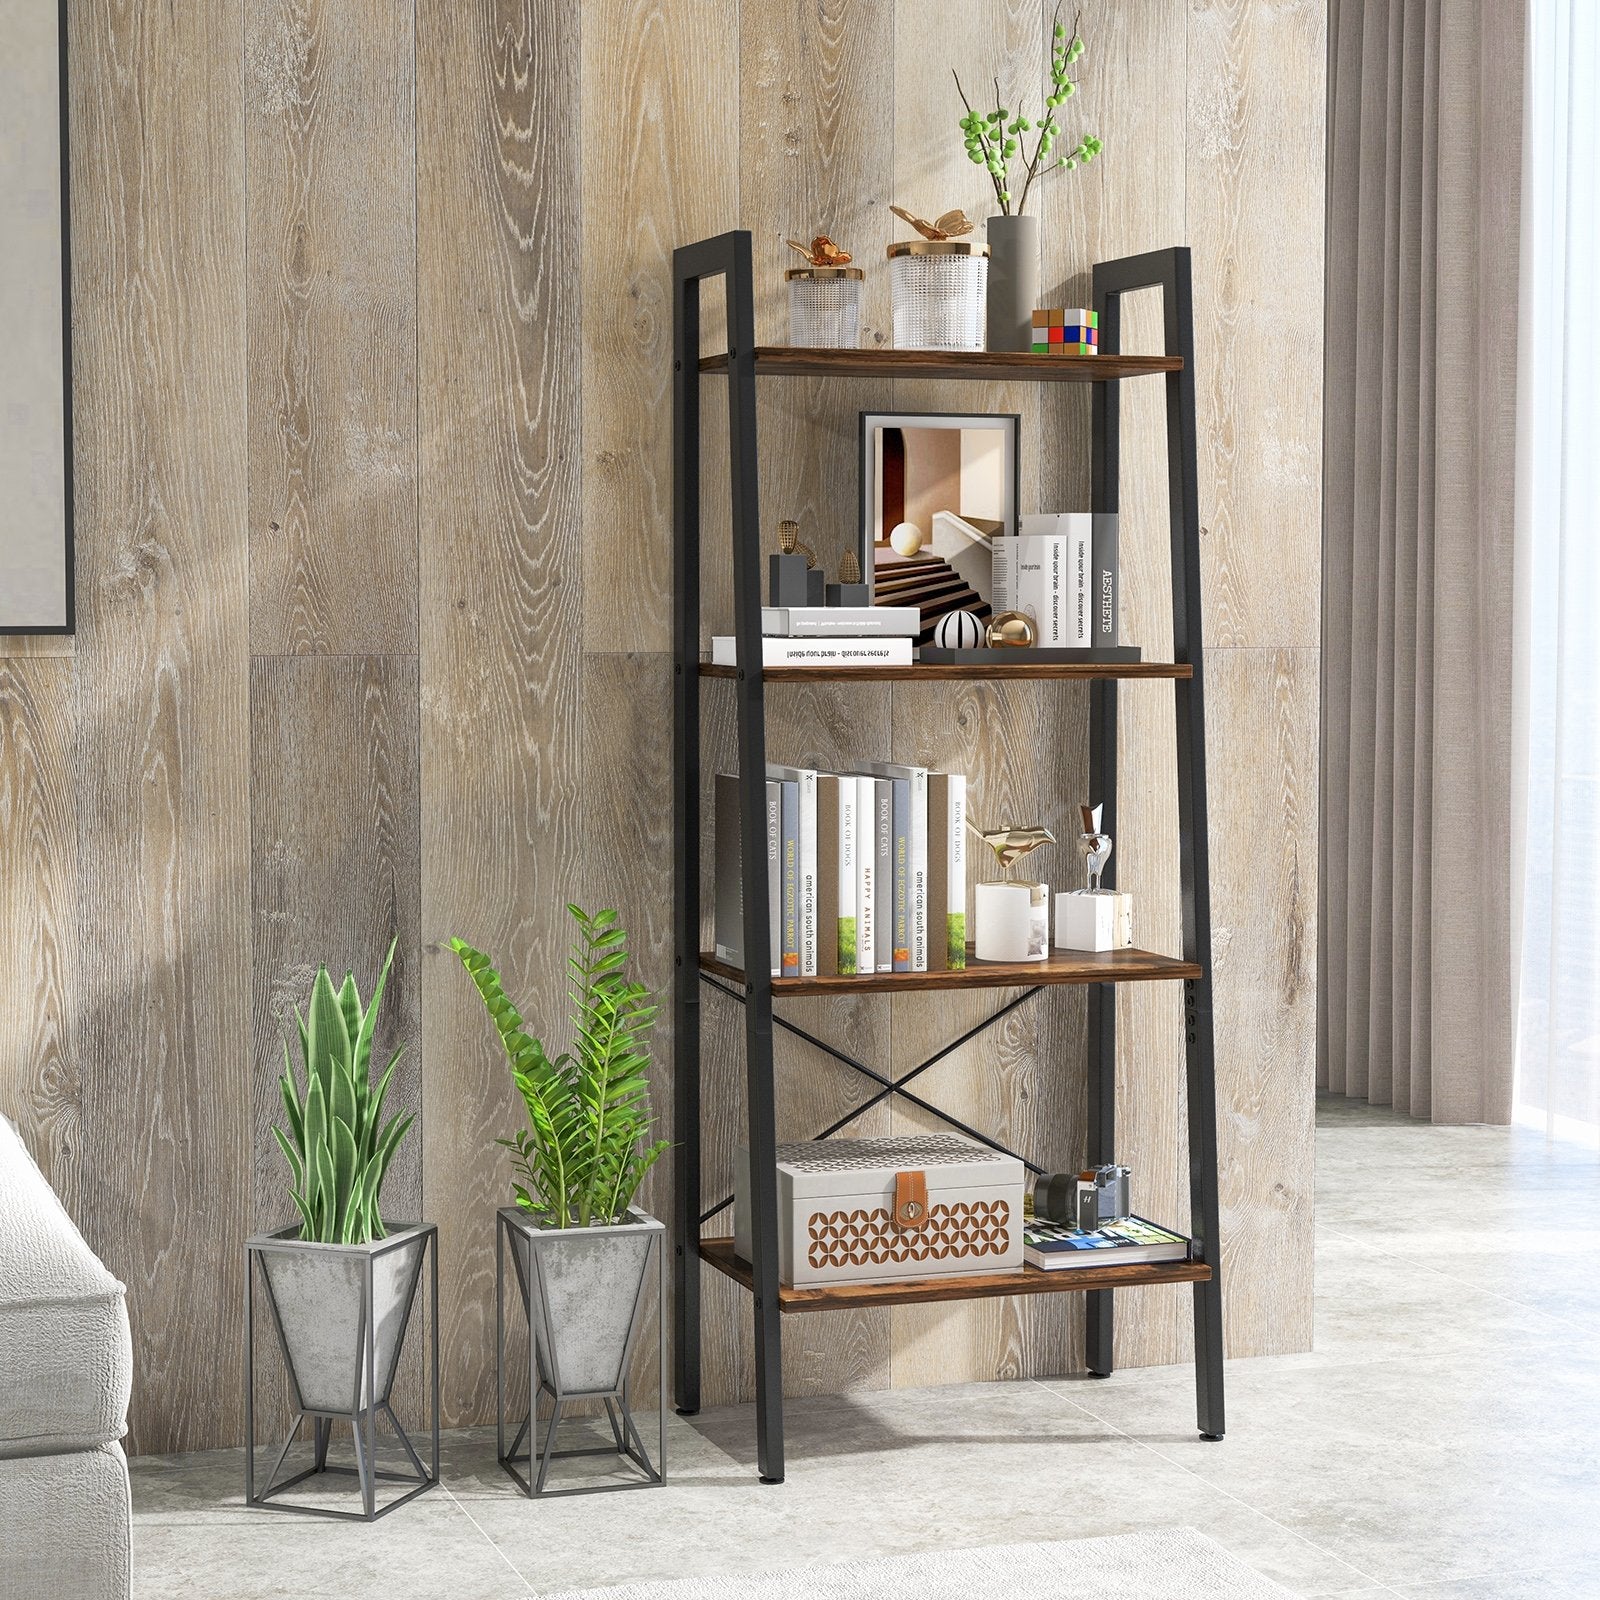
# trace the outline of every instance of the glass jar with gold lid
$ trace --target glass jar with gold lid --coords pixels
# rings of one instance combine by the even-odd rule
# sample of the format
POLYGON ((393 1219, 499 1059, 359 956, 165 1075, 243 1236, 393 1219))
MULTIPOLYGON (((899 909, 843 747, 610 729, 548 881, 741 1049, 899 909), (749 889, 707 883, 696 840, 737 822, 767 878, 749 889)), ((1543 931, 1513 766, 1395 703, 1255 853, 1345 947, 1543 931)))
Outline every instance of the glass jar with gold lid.
POLYGON ((891 267, 893 342, 898 349, 982 351, 985 346, 985 309, 989 252, 987 244, 964 239, 916 240, 891 243, 887 251, 891 267))

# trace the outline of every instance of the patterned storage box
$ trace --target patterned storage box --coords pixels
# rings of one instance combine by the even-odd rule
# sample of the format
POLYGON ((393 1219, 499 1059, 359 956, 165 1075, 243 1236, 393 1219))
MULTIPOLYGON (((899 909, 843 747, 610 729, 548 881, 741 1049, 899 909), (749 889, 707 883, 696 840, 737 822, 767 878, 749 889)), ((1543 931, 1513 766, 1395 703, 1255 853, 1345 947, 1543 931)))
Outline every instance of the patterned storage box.
MULTIPOLYGON (((802 1287, 1001 1271, 1022 1268, 1023 1163, 956 1135, 916 1134, 897 1137, 858 1139, 838 1138, 778 1147, 779 1275, 783 1285, 802 1287)), ((741 1152, 735 1187, 735 1250, 741 1258, 750 1260, 748 1152, 741 1152)))

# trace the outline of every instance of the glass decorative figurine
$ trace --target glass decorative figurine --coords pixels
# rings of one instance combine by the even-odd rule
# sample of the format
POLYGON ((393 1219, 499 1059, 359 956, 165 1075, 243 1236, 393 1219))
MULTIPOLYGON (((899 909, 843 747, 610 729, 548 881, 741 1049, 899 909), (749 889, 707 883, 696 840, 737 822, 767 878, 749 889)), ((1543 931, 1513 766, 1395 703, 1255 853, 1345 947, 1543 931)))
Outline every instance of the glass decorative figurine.
POLYGON ((1132 895, 1102 887, 1102 876, 1114 844, 1110 835, 1101 831, 1103 807, 1085 805, 1080 808, 1083 830, 1079 838, 1079 850, 1086 863, 1087 887, 1056 895, 1055 945, 1057 949, 1103 952, 1132 947, 1132 895))

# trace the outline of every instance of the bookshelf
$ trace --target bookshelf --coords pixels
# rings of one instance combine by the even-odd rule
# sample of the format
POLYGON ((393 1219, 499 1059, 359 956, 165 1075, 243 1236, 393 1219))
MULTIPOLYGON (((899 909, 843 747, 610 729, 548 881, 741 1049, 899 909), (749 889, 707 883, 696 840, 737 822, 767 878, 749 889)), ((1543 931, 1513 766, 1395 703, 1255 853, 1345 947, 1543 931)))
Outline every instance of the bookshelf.
POLYGON ((784 1477, 781 1323, 784 1314, 1045 1293, 1084 1293, 1087 1367, 1097 1376, 1111 1373, 1116 1288, 1167 1282, 1192 1285, 1198 1431, 1213 1440, 1224 1433, 1221 1254, 1219 1227, 1192 304, 1189 251, 1180 247, 1095 265, 1092 277, 1102 353, 1093 357, 891 350, 811 350, 756 346, 751 235, 738 230, 680 248, 674 253, 674 740, 675 952, 674 1401, 682 1415, 699 1411, 702 1275, 709 1266, 750 1292, 755 1340, 757 1455, 762 1482, 784 1477), (1003 658, 984 664, 755 669, 706 665, 700 658, 701 396, 705 380, 727 384, 735 635, 741 662, 760 661, 763 563, 755 382, 765 377, 890 377, 1092 383, 1093 393, 1092 507, 1118 510, 1120 382, 1149 376, 1163 381, 1166 405, 1174 659, 1170 662, 1038 664, 1003 658), (766 689, 791 681, 937 681, 975 678, 1090 682, 1090 792, 1103 806, 1105 831, 1116 833, 1117 684, 1125 678, 1164 679, 1173 683, 1183 944, 1178 957, 1131 949, 1103 955, 1054 952, 1044 963, 978 963, 959 971, 806 978, 771 978, 765 849, 766 689), (773 1009, 786 998, 975 987, 1022 991, 955 1043, 965 1043, 1051 984, 1088 987, 1088 1164, 1116 1159, 1115 983, 1173 981, 1182 985, 1192 1235, 1198 1259, 1180 1263, 957 1276, 822 1288, 784 1288, 778 1280, 774 1027, 797 1034, 877 1085, 858 1108, 815 1136, 835 1133, 867 1107, 898 1096, 997 1149, 1004 1147, 913 1093, 908 1084, 955 1045, 893 1079, 834 1048, 773 1009), (704 1235, 729 1200, 706 1206, 702 1180, 700 995, 708 987, 744 1007, 752 1260, 737 1259, 730 1239, 704 1235), (762 958, 742 972, 700 950, 701 693, 734 693, 738 734, 745 950, 762 958), (1150 287, 1163 291, 1164 355, 1119 354, 1120 296, 1150 287), (729 350, 700 355, 700 286, 724 278, 729 350))

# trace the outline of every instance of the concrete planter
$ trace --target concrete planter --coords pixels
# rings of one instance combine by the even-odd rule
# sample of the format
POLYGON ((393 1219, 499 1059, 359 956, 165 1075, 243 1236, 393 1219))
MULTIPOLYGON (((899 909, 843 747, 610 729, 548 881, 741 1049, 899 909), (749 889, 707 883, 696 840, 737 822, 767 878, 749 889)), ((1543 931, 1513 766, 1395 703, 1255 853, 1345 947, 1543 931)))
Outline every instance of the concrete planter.
POLYGON ((261 1258, 293 1386, 302 1410, 346 1415, 365 1412, 369 1400, 382 1407, 388 1402, 430 1231, 425 1225, 396 1224, 384 1239, 349 1246, 301 1241, 297 1225, 261 1237, 261 1258), (366 1276, 371 1271, 373 1382, 369 1392, 367 1382, 368 1339, 363 1314, 366 1276))
MULTIPOLYGON (((544 1228, 518 1207, 506 1207, 497 1214, 500 1239, 497 1326, 498 1408, 501 1462, 528 1494, 588 1492, 544 1489, 550 1462, 559 1456, 594 1452, 554 1450, 556 1432, 571 1401, 602 1400, 618 1453, 632 1461, 642 1475, 639 1485, 661 1483, 661 1469, 649 1459, 629 1406, 629 1370, 643 1324, 651 1269, 664 1293, 664 1224, 631 1207, 623 1223, 587 1228, 544 1228), (529 1335, 529 1387, 534 1401, 508 1449, 505 1444, 506 1337, 504 1259, 508 1253, 514 1268, 516 1300, 526 1313, 529 1335), (540 1428, 535 1407, 541 1394, 554 1403, 546 1428, 540 1428), (534 1476, 525 1480, 515 1466, 527 1461, 534 1476)), ((658 1325, 658 1360, 665 1394, 664 1338, 658 1325)), ((659 1447, 664 1452, 664 1398, 659 1447)))
POLYGON ((987 349, 1000 352, 1026 352, 1032 347, 1032 312, 1039 304, 1040 268, 1039 222, 1037 216, 991 216, 986 223, 990 253, 986 313, 987 349))

